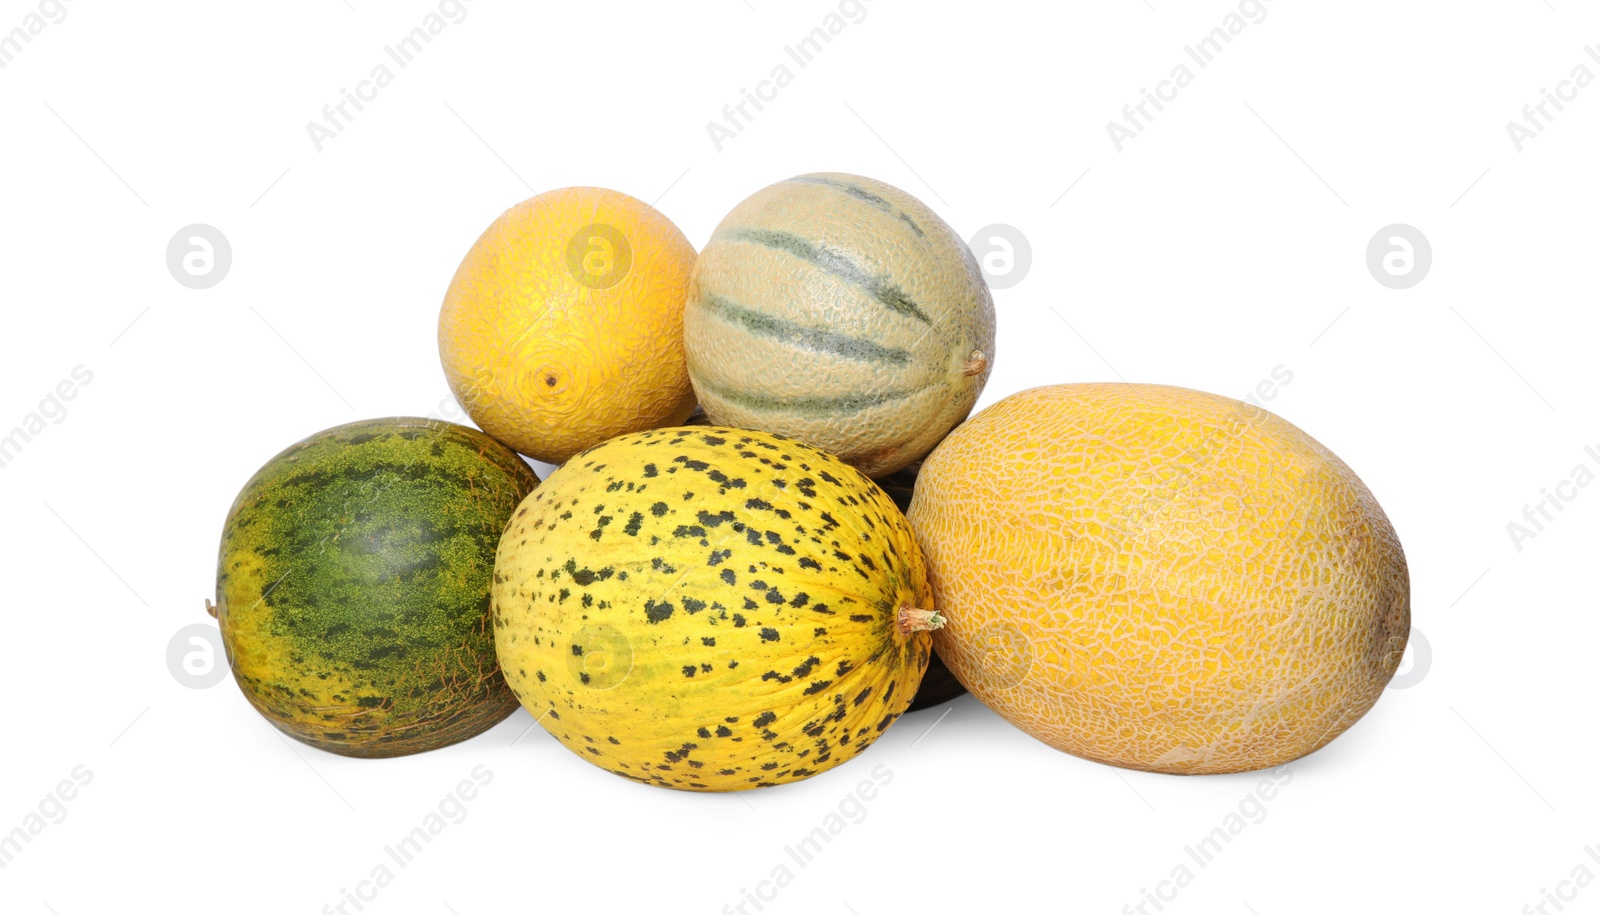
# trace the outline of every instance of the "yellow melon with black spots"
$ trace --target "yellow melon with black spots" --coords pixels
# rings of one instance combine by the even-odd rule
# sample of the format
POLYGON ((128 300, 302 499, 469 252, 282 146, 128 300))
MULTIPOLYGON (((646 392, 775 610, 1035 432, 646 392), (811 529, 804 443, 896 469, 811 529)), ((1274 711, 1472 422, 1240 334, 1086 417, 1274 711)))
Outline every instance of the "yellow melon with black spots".
POLYGON ((930 661, 931 630, 943 622, 932 609, 923 560, 905 518, 877 485, 833 456, 774 434, 702 425, 620 436, 582 453, 553 473, 516 511, 498 546, 492 604, 496 649, 508 683, 529 712, 567 747, 598 766, 640 782, 687 790, 721 791, 782 784, 822 772, 859 754, 906 710, 930 661))

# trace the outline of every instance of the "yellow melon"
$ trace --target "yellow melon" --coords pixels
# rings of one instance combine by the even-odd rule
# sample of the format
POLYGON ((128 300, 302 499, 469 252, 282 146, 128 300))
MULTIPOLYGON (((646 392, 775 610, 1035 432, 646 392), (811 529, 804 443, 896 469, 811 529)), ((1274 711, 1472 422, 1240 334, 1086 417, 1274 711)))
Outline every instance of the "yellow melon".
POLYGON ((453 393, 480 428, 527 456, 558 465, 577 452, 619 434, 681 423, 695 406, 682 343, 682 315, 696 250, 670 220, 649 205, 614 190, 578 187, 547 192, 507 210, 481 236, 463 260, 446 294, 437 331, 441 360, 453 393))
POLYGON ((890 474, 930 451, 940 438, 967 416, 988 378, 994 359, 994 312, 991 294, 968 247, 940 217, 910 194, 884 183, 853 175, 826 173, 799 176, 763 189, 738 205, 721 221, 696 264, 683 322, 691 379, 705 411, 713 423, 778 432, 835 454, 872 478, 890 474))
POLYGON ((740 790, 796 781, 839 765, 863 751, 907 709, 932 655, 928 631, 942 622, 931 610, 921 557, 904 517, 878 486, 832 456, 776 435, 710 425, 656 430, 616 437, 568 461, 516 510, 500 541, 491 595, 497 655, 510 687, 545 729, 583 759, 637 782, 694 791, 740 790))
POLYGON ((1409 631, 1409 580, 1401 543, 1371 492, 1341 459, 1289 422, 1244 402, 1180 388, 1150 385, 1080 384, 1037 388, 1018 393, 982 411, 943 441, 922 467, 908 515, 926 558, 936 606, 949 622, 934 638, 939 655, 969 690, 1008 720, 1057 749, 1114 765, 1170 773, 1222 773, 1274 766, 1312 752, 1339 735, 1371 707, 1396 669, 1409 631))

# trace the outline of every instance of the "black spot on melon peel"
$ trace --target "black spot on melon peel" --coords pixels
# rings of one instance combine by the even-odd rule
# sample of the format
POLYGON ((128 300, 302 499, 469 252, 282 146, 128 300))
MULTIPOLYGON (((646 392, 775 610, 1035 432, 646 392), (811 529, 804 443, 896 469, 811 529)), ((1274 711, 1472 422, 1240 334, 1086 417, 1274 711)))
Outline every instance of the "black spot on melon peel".
POLYGON ((252 705, 280 730, 313 746, 349 756, 386 757, 438 748, 481 733, 515 710, 516 702, 498 669, 487 613, 494 552, 507 521, 539 479, 515 453, 477 430, 429 419, 393 418, 350 423, 309 437, 274 457, 251 478, 230 508, 219 551, 216 613, 233 675, 252 705))
POLYGON ((508 681, 534 718, 583 759, 635 781, 688 790, 723 791, 786 783, 826 770, 860 753, 907 708, 932 656, 928 629, 943 623, 931 610, 922 558, 903 516, 875 484, 834 457, 778 435, 719 427, 683 427, 621 436, 574 458, 523 503, 505 532, 497 559, 493 606, 496 646, 508 681), (644 516, 635 535, 608 527, 596 540, 583 520, 601 503, 607 513, 644 516), (593 595, 592 605, 549 599, 563 587, 593 595))

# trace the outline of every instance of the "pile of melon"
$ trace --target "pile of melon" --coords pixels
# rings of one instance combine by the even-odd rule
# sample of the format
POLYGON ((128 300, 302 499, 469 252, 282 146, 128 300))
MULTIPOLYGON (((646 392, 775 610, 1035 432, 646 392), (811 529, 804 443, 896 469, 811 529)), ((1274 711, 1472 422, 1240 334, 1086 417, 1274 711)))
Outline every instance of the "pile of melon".
POLYGON ((690 790, 739 790, 801 780, 858 756, 906 711, 968 692, 1019 728, 1064 752, 1125 767, 1172 773, 1221 773, 1275 766, 1320 748, 1368 711, 1397 667, 1409 632, 1409 578, 1398 538, 1370 491, 1336 455, 1284 419, 1244 403, 1179 387, 1066 383, 1017 392, 970 416, 996 360, 994 302, 973 254, 947 223, 912 195, 869 178, 833 173, 797 176, 759 191, 732 209, 699 252, 660 211, 617 191, 576 187, 543 194, 505 211, 468 250, 443 299, 437 342, 447 382, 478 428, 416 418, 371 419, 316 433, 272 458, 238 493, 222 533, 215 607, 231 669, 250 705, 289 736, 337 754, 383 758, 451 745, 486 731, 520 706, 561 743, 591 763, 637 782, 690 790), (522 456, 558 465, 542 482, 522 456))

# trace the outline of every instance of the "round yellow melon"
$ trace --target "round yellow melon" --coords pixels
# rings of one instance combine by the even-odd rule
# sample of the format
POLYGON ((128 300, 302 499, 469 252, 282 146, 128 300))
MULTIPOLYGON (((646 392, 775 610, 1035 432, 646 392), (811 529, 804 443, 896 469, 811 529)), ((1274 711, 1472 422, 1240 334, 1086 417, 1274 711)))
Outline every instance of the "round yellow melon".
POLYGON ((1083 383, 1026 390, 985 409, 946 438, 922 466, 908 516, 927 560, 936 605, 950 623, 934 637, 937 652, 968 690, 1008 720, 1056 749, 1118 766, 1170 773, 1223 773, 1275 766, 1317 750, 1370 709, 1397 668, 1409 631, 1409 580, 1401 543, 1375 498, 1346 464, 1300 429, 1259 407, 1179 387, 1083 383))
POLYGON ((557 470, 514 514, 499 543, 491 602, 497 656, 510 687, 543 727, 584 760, 637 782, 687 790, 724 791, 783 784, 824 771, 858 755, 908 708, 931 657, 929 630, 941 622, 932 610, 922 560, 904 516, 874 483, 827 453, 769 433, 695 425, 620 436, 575 457, 557 470))
POLYGON ((682 343, 683 310, 696 251, 674 224, 651 206, 615 190, 581 187, 546 192, 509 209, 487 229, 464 258, 446 294, 437 331, 441 359, 451 390, 477 425, 492 436, 536 460, 559 464, 577 452, 619 434, 683 422, 695 406, 682 343))
POLYGON ((928 453, 943 436, 967 416, 987 380, 994 358, 994 310, 990 291, 970 250, 946 223, 913 196, 885 183, 847 174, 806 174, 765 188, 739 204, 720 223, 696 264, 683 323, 690 375, 704 410, 714 423, 777 432, 835 454, 872 478, 890 474, 928 453))

